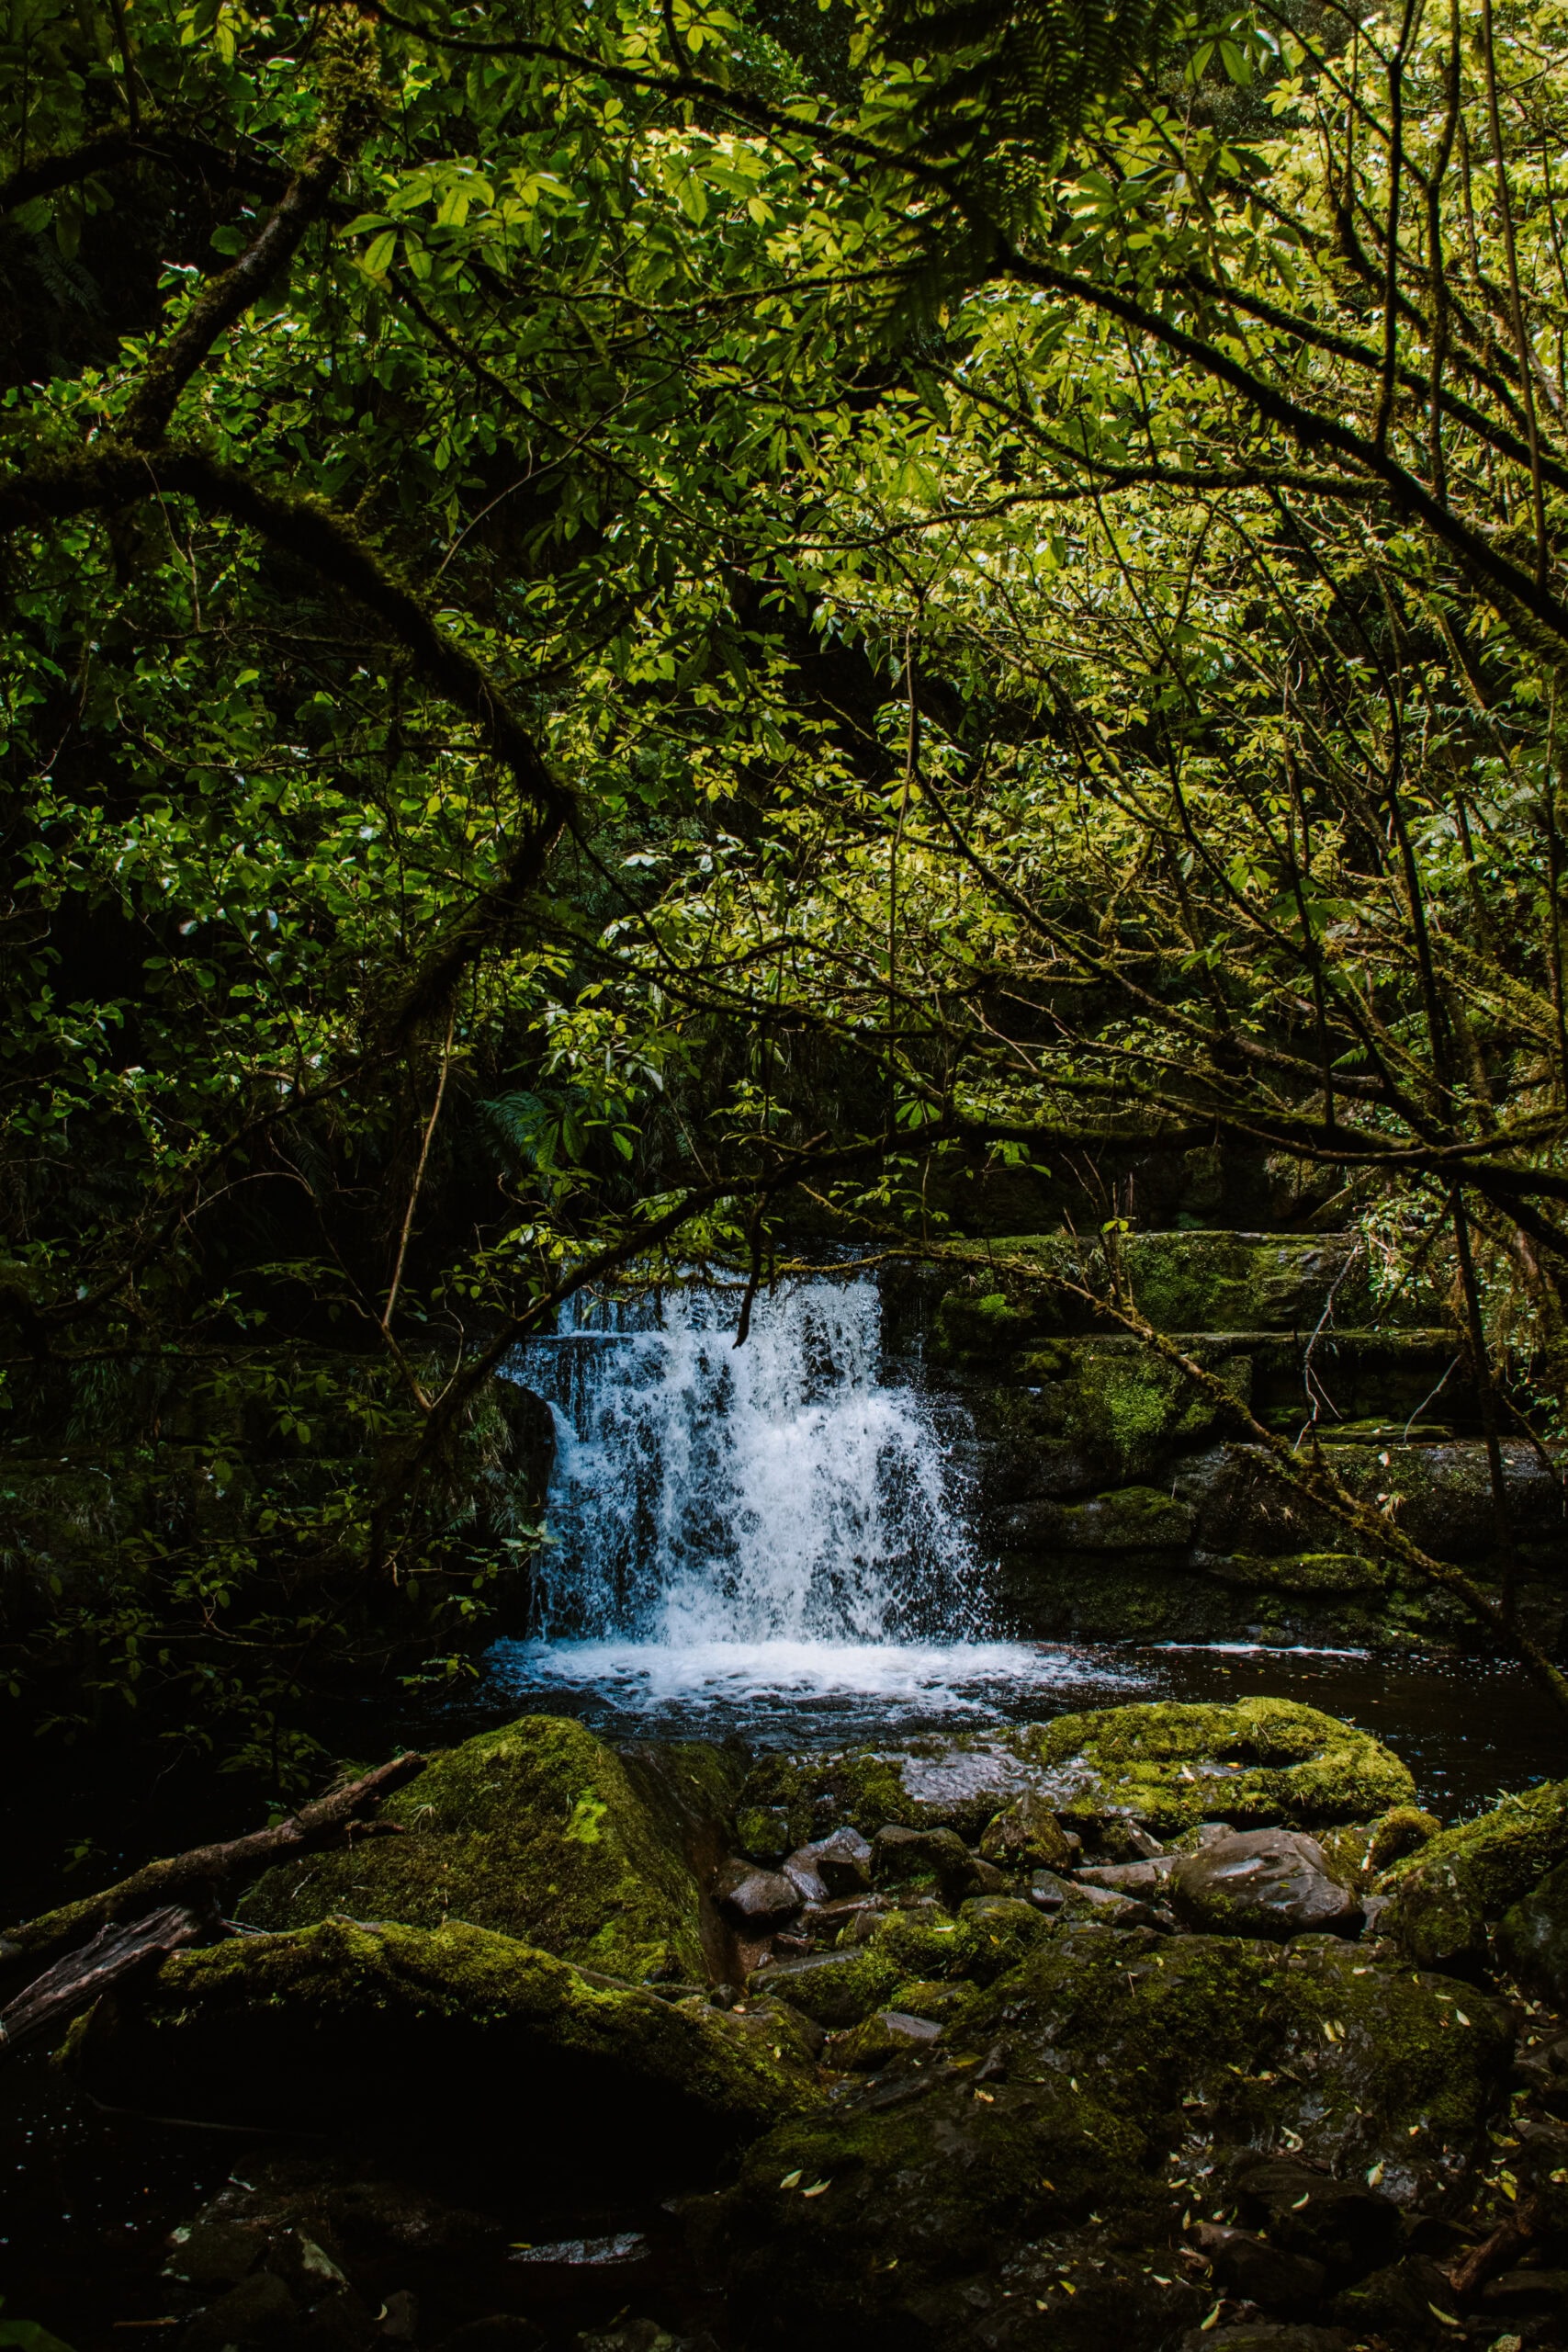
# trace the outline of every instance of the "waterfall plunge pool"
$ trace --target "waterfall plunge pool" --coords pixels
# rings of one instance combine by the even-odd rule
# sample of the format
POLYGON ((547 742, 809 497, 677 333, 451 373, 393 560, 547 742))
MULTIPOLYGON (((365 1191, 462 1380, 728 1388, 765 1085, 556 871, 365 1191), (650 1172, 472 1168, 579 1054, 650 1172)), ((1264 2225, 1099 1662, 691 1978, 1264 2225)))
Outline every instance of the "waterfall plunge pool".
POLYGON ((494 1645, 479 1703, 490 1719, 522 1709, 575 1713, 612 1739, 740 1735, 755 1746, 828 1746, 966 1729, 1143 1698, 1235 1698, 1250 1692, 1300 1699, 1376 1730, 1411 1764, 1424 1801, 1449 1817, 1563 1769, 1565 1742, 1557 1714, 1520 1673, 1487 1661, 1406 1660, 1348 1651, 1271 1647, 1048 1644, 998 1638, 975 1527, 960 1408, 885 1365, 880 1291, 852 1266, 760 1297, 747 1346, 734 1348, 735 1298, 694 1283, 569 1312, 557 1334, 524 1348, 511 1370, 550 1405, 557 1453, 529 1639, 494 1645))

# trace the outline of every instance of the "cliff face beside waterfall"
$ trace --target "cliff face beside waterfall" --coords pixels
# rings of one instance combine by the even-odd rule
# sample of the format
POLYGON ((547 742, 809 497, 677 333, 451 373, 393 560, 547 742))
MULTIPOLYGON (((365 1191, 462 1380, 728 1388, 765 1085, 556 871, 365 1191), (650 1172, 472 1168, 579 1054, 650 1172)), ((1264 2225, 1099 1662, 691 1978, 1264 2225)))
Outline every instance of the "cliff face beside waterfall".
MULTIPOLYGON (((1054 1235, 1000 1240, 956 1283, 910 1282, 897 1308, 898 1340, 934 1392, 964 1407, 977 1549, 997 1566, 992 1592, 1000 1631, 1043 1638, 1293 1641, 1472 1648, 1486 1638, 1458 1605, 1356 1544, 1341 1523, 1290 1488, 1259 1447, 1225 1433, 1214 1405, 1092 1306, 1019 1276, 1021 1260, 1095 1284, 1104 1274, 1097 1246, 1054 1235)), ((1182 1230, 1126 1235, 1123 1261, 1140 1310, 1228 1386, 1268 1430, 1320 1447, 1346 1487, 1389 1515, 1422 1548, 1495 1588, 1502 1572, 1485 1443, 1463 1343, 1431 1286, 1380 1299, 1362 1248, 1348 1236, 1182 1230)), ((1502 1442, 1522 1620, 1550 1649, 1562 1645, 1568 1609, 1568 1517, 1553 1448, 1521 1430, 1502 1442)))

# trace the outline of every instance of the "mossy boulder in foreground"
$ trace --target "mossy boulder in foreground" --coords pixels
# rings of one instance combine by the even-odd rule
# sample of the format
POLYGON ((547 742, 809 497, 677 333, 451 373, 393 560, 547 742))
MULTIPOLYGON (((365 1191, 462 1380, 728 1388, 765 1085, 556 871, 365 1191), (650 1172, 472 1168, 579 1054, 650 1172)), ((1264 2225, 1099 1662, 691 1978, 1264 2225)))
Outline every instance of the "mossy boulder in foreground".
POLYGON ((74 2041, 75 2062, 86 2091, 110 2105, 223 2123, 354 2135, 368 2130, 417 2139, 489 2122, 502 2165, 546 2181, 662 2181, 701 2174, 725 2152, 818 2097, 815 2075, 782 2035, 764 2035, 703 2005, 678 2007, 638 1987, 593 1984, 571 1965, 498 1934, 455 1922, 436 1931, 330 1919, 295 1933, 240 1938, 169 1958, 145 1984, 101 2001, 74 2041))
POLYGON ((571 1718, 528 1716, 434 1756, 419 1780, 389 1802, 384 1815, 405 1834, 361 1840, 347 1849, 273 1870, 246 1896, 239 1915, 244 1922, 272 1928, 298 1928, 337 1914, 436 1929, 452 1918, 499 1931, 549 1952, 636 1981, 654 1975, 705 1982, 698 1883, 684 1850, 688 1825, 732 1801, 739 1773, 725 1751, 692 1742, 665 1749, 661 1771, 637 1770, 571 1718))
POLYGON ((1221 1818, 1237 1827, 1289 1823, 1309 1827, 1368 1818, 1415 1803, 1415 1784, 1404 1762, 1370 1735, 1309 1706, 1277 1699, 1251 1698, 1232 1704, 1152 1702, 1064 1716, 1019 1736, 1046 1801, 1063 1819, 1094 1823, 1120 1814, 1136 1819, 1160 1837, 1177 1834, 1205 1819, 1221 1818))
POLYGON ((1389 1898, 1378 1922, 1381 1932, 1394 1937, 1418 1964, 1473 1971, 1485 1966, 1488 1928, 1557 1866, 1568 1861, 1568 1782, 1557 1782, 1506 1798, 1493 1812, 1443 1831, 1382 1874, 1376 1890, 1389 1898))
POLYGON ((738 2334, 750 2347, 808 2341, 818 2352, 894 2343, 913 2352, 974 2346, 1162 2345, 1203 2314, 1173 2256, 1184 2210, 1223 2195, 1231 2164, 1286 2148, 1358 2185, 1372 2173, 1393 2208, 1442 2193, 1472 2165, 1505 2091, 1514 2041, 1508 2011, 1466 1986, 1358 1960, 1353 1949, 1326 1943, 1291 1951, 1231 1938, 1134 1939, 1090 1928, 1057 1930, 949 2023, 937 2052, 911 2057, 868 2089, 782 2123, 747 2154, 737 2187, 692 2208, 692 2228, 707 2258, 723 2267, 738 2334))

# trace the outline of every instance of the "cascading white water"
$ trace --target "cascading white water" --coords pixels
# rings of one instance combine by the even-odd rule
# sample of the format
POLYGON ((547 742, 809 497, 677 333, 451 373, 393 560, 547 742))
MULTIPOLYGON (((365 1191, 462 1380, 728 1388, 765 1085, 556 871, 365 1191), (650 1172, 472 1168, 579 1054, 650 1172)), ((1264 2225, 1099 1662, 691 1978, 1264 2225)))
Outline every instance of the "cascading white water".
POLYGON ((929 1407, 916 1391, 880 1379, 881 1302, 874 1281, 852 1276, 795 1284, 758 1300, 747 1344, 734 1346, 735 1295, 692 1285, 592 1315, 527 1350, 517 1372, 552 1405, 558 1458, 547 1512, 554 1543, 537 1573, 536 1629, 540 1637, 626 1637, 686 1648, 706 1643, 877 1643, 914 1636, 960 1638, 978 1631, 979 1577, 950 1467, 929 1407))
POLYGON ((570 1706, 604 1723, 668 1732, 732 1724, 752 1737, 794 1734, 806 1717, 829 1718, 840 1736, 979 1712, 1089 1681, 1112 1689, 1127 1678, 1061 1648, 987 1639, 986 1576, 969 1534, 968 1501, 936 1412, 917 1388, 883 1378, 880 1294, 874 1280, 849 1271, 783 1287, 757 1300, 746 1346, 734 1347, 739 1294, 687 1284, 565 1317, 556 1337, 529 1343, 511 1369, 552 1408, 558 1453, 546 1512, 551 1541, 536 1565, 532 1637, 496 1643, 489 1657, 497 1697, 570 1706))

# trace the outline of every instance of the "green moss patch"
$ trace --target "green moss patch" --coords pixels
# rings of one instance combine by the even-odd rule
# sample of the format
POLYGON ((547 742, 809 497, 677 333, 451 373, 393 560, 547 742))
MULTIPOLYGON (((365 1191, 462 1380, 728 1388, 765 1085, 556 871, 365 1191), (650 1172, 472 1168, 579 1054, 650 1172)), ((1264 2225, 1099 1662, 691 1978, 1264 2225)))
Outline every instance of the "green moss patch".
POLYGON ((1042 1793, 1064 1818, 1101 1819, 1115 1814, 1132 1815, 1159 1835, 1175 1834, 1205 1818, 1223 1818, 1236 1826, 1288 1822, 1308 1826, 1356 1820, 1415 1803, 1415 1787, 1407 1767, 1370 1735, 1313 1708, 1281 1700, 1253 1697, 1232 1704, 1152 1702, 1060 1717, 1022 1736, 1027 1751, 1043 1771, 1042 1793))
POLYGON ((1506 1799, 1493 1812, 1444 1831, 1383 1873, 1376 1890, 1390 1898, 1379 1922, 1381 1930, 1394 1937, 1419 1964, 1475 1968, 1485 1962, 1487 1927, 1568 1858, 1568 1783, 1559 1781, 1506 1799))
POLYGON ((527 1717, 434 1757, 420 1778, 389 1802, 384 1813, 404 1834, 360 1840, 348 1849, 276 1868, 257 1883, 239 1909, 243 1922, 274 1928, 299 1928, 334 1914, 434 1929, 459 1918, 615 1975, 706 1981, 699 1926, 699 1885, 686 1855, 686 1834, 708 1806, 732 1792, 735 1772, 685 1744, 671 1752, 660 1779, 630 1770, 614 1752, 570 1717, 527 1717))
MULTIPOLYGON (((1224 2149, 1291 2147, 1348 2179, 1373 2170, 1396 2203, 1447 2182, 1476 2157, 1506 2087, 1514 2039, 1507 2010, 1460 1985, 1358 1960, 1351 1950, 1292 1951, 1232 1939, 1128 1939, 1091 1928, 1046 1936, 1021 1963, 950 2018, 938 2051, 906 2062, 885 2082, 780 2125, 747 2154, 736 2188, 705 2202, 704 2226, 728 2260, 730 2302, 742 2332, 767 2313, 765 2338, 839 2347, 859 2343, 980 2345, 999 2283, 1046 2300, 1032 2267, 1049 2247, 1089 2254, 1079 2278, 1099 2278, 1109 2247, 1144 2245, 1143 2272, 1164 2272, 1184 2209, 1214 2194, 1212 2177, 1224 2149)), ((1137 2341, 1169 2340, 1155 2324, 1137 2341)))
POLYGON ((231 2123, 351 2133, 364 2127, 419 2137, 486 2120, 501 2165, 555 2177, 687 2175, 818 2096, 811 2072, 787 2051, 733 2029, 719 2011, 685 2012, 637 1987, 593 1984, 571 1965, 501 1935, 455 1922, 438 1931, 331 1919, 295 1933, 237 1939, 168 1959, 146 1984, 100 2002, 75 2050, 85 2089, 111 2104, 231 2123))

